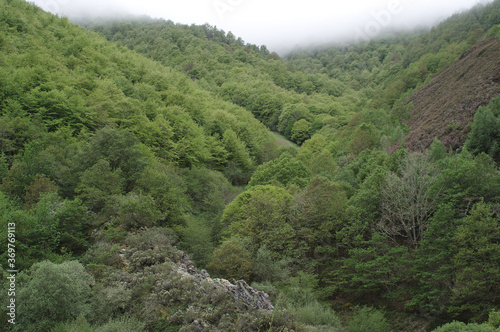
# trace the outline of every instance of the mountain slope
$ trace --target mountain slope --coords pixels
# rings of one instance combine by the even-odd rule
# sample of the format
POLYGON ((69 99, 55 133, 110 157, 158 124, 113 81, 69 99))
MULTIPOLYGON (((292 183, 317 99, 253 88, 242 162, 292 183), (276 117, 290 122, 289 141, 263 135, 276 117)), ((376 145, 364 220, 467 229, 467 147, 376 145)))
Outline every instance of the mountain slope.
MULTIPOLYGON (((500 96, 500 41, 495 37, 491 37, 478 43, 462 54, 458 62, 448 67, 445 71, 434 76, 429 83, 411 95, 406 104, 409 111, 409 118, 403 121, 410 127, 410 131, 405 138, 407 149, 411 151, 422 151, 429 147, 435 137, 447 146, 456 149, 462 146, 470 129, 469 124, 473 119, 475 113, 479 106, 486 106, 492 98, 500 96)), ((405 112, 402 108, 394 110, 396 112, 405 112)))

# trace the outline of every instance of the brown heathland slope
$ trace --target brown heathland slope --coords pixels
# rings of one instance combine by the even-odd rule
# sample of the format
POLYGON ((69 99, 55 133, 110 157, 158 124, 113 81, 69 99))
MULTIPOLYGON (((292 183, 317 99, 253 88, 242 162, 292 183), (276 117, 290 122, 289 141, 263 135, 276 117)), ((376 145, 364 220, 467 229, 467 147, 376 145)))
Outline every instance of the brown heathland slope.
MULTIPOLYGON (((412 95, 406 104, 413 103, 413 108, 410 109, 410 118, 404 121, 411 129, 409 133, 405 138, 406 146, 409 151, 424 151, 436 137, 449 148, 457 149, 463 145, 470 129, 468 124, 472 122, 475 113, 479 106, 486 106, 492 98, 500 96, 500 41, 494 36, 478 43, 462 54, 458 62, 450 66, 443 72, 435 75, 430 82, 412 95)), ((400 146, 399 142, 389 149, 393 151, 400 146)))

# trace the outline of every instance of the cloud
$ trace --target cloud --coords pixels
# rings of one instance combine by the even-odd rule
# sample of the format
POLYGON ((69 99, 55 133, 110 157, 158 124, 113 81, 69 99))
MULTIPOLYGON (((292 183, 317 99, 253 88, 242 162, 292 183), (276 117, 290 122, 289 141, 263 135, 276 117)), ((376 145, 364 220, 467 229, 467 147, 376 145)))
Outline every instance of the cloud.
POLYGON ((302 1, 276 0, 149 0, 85 0, 34 0, 34 3, 47 10, 72 18, 80 16, 119 16, 127 14, 142 15, 168 19, 181 24, 210 24, 226 31, 230 31, 247 42, 259 45, 266 45, 271 50, 283 51, 293 47, 344 40, 355 37, 360 38, 371 37, 383 28, 391 27, 409 29, 425 26, 430 26, 458 11, 470 8, 480 2, 491 2, 491 0, 349 0, 337 1, 315 0, 302 1))

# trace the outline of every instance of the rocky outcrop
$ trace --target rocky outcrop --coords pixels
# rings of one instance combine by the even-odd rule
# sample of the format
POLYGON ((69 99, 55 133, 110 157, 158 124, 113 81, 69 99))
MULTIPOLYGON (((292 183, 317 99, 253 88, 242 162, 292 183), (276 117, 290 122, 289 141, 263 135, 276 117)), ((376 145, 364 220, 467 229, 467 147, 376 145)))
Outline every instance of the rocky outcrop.
POLYGON ((217 289, 229 294, 238 302, 244 305, 248 308, 252 308, 266 310, 274 310, 270 300, 269 295, 264 292, 255 290, 251 287, 243 280, 239 280, 234 284, 225 279, 211 278, 209 274, 206 270, 197 271, 193 264, 189 259, 187 254, 185 252, 181 259, 180 263, 176 264, 178 273, 182 275, 191 276, 201 281, 205 281, 212 285, 217 289))

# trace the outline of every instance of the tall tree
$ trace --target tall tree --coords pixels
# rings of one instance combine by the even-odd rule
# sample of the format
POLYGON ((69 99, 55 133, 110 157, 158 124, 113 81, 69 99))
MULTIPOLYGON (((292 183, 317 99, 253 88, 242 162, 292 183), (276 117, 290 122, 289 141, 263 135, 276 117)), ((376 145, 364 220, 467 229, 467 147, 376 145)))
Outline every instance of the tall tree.
POLYGON ((381 192, 381 201, 380 205, 381 213, 381 218, 377 226, 379 230, 397 242, 403 238, 408 245, 417 247, 425 232, 429 228, 428 220, 437 208, 441 190, 438 189, 433 191, 431 189, 439 174, 439 170, 429 162, 424 155, 415 153, 409 155, 403 164, 399 174, 392 172, 388 174, 381 192))

